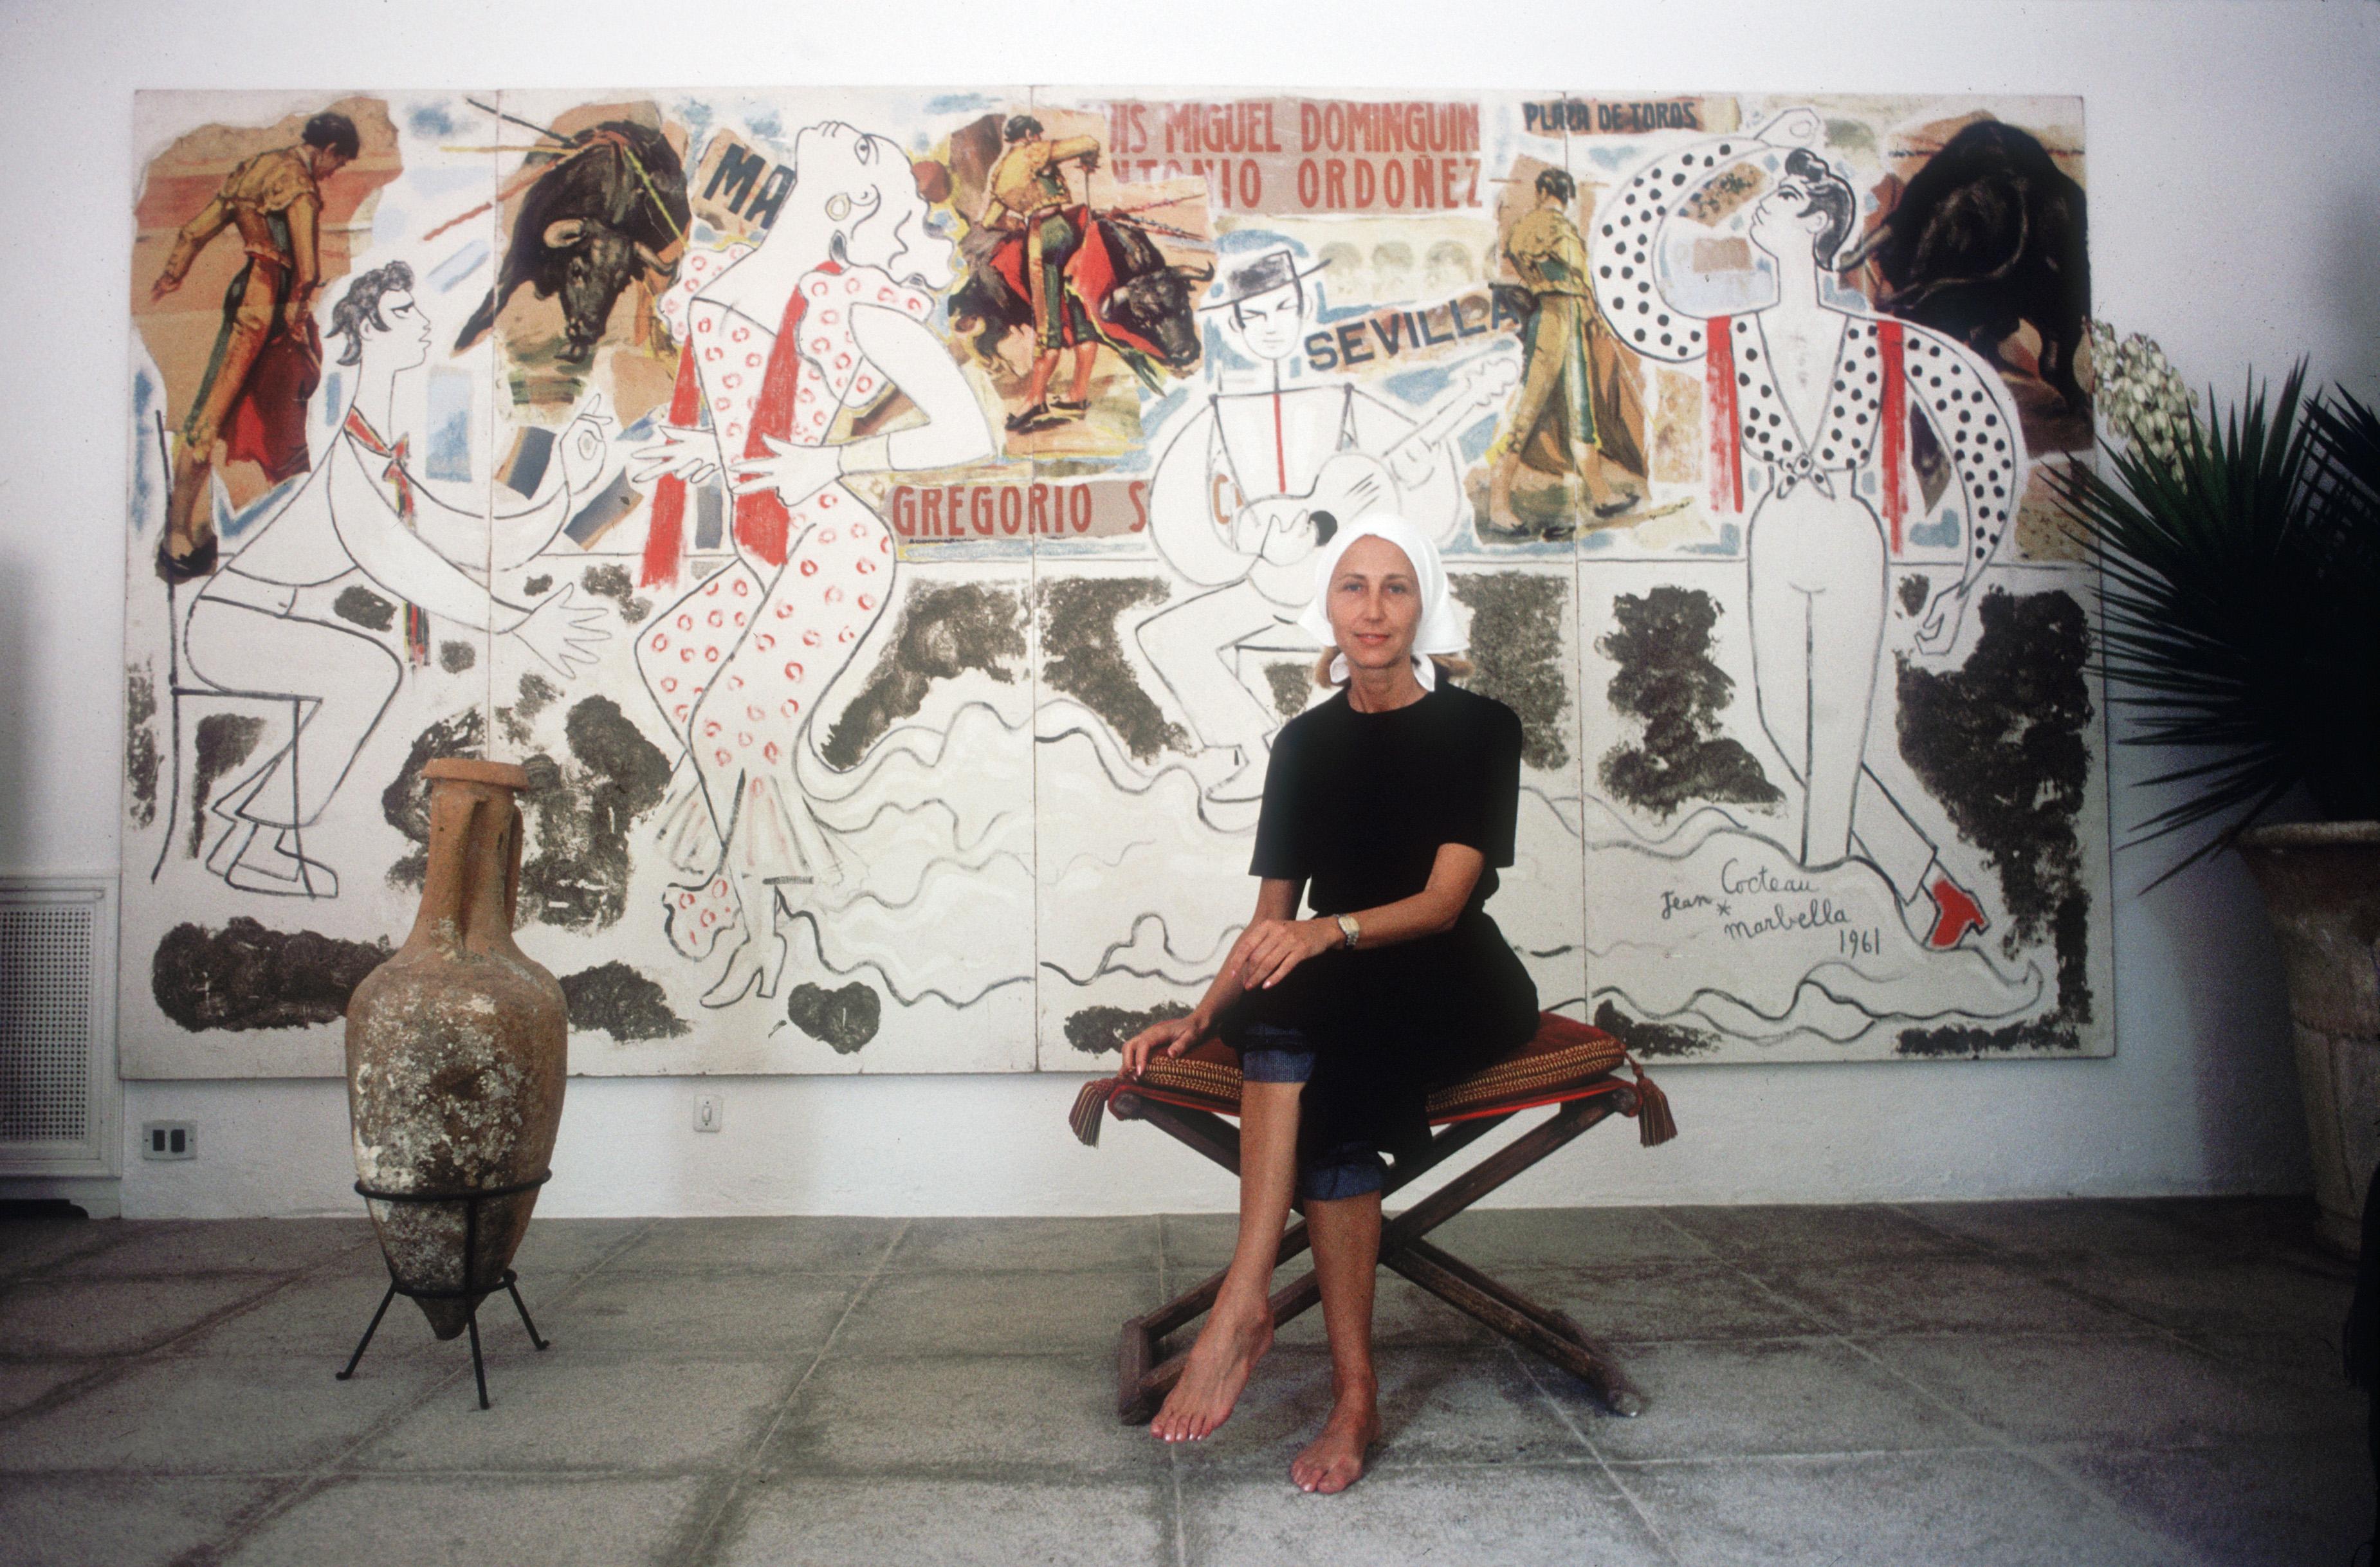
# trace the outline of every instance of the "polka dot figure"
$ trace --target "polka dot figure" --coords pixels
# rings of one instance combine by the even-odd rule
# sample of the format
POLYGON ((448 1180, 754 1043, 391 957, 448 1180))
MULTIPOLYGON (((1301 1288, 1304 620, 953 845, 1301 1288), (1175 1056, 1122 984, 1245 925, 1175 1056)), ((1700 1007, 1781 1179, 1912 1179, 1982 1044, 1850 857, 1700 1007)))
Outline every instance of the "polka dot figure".
MULTIPOLYGON (((853 497, 832 487, 788 509, 783 562, 768 559, 738 541, 738 559, 692 588, 637 644, 637 660, 657 705, 686 741, 710 802, 735 802, 737 855, 796 841, 782 796, 808 708, 800 693, 831 680, 881 612, 892 553, 889 529, 853 497), (785 655, 805 649, 834 650, 831 657, 785 655)), ((851 328, 855 303, 895 310, 920 322, 932 310, 933 298, 873 269, 812 272, 796 284, 805 298, 790 442, 823 445, 838 412, 852 399, 880 395, 887 380, 863 355, 851 328)), ((713 302, 695 298, 698 284, 678 303, 719 430, 732 442, 750 429, 775 334, 713 302)), ((674 889, 670 918, 673 943, 715 940, 722 917, 733 922, 733 893, 723 887, 674 889)))
POLYGON ((1597 303, 1603 313, 1639 356, 1670 363, 1700 358, 1705 347, 1705 331, 1696 319, 1673 310, 1656 316, 1654 303, 1633 297, 1653 292, 1654 245, 1664 221, 1725 167, 1739 149, 1733 140, 1701 143, 1658 160, 1634 175, 1589 237, 1591 275, 1597 280, 1597 303))

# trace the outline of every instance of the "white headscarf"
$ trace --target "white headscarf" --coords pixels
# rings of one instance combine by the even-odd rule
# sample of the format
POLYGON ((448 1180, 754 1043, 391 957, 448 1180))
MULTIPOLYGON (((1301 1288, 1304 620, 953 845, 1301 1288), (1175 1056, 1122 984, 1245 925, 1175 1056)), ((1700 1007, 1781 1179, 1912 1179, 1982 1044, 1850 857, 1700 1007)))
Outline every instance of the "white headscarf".
MULTIPOLYGON (((1436 671, 1430 654, 1454 655, 1462 652, 1468 641, 1451 606, 1444 570, 1434 544, 1409 523, 1390 512, 1375 512, 1339 528, 1317 556, 1315 597, 1297 623, 1328 648, 1337 641, 1328 611, 1331 581, 1345 552, 1357 540, 1373 536, 1393 544, 1404 553, 1415 571, 1422 609, 1412 650, 1415 676, 1425 690, 1435 688, 1436 671)), ((1332 683, 1344 683, 1350 674, 1343 652, 1333 658, 1330 673, 1332 683)))

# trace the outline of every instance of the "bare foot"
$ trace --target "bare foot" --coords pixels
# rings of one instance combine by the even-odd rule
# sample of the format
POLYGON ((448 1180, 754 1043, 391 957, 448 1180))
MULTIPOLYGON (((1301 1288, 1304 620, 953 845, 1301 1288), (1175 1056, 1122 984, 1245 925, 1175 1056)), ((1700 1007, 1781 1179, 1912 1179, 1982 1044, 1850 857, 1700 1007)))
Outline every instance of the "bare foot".
POLYGON ((1271 1347, 1273 1333, 1269 1303, 1260 1297, 1248 1305, 1230 1309, 1219 1301, 1190 1353, 1184 1373, 1151 1425, 1151 1434, 1166 1441, 1200 1440, 1227 1420, 1256 1364, 1271 1347))
POLYGON ((1292 1462, 1291 1478, 1305 1492, 1332 1495, 1345 1489, 1364 1475, 1369 1452, 1380 1438, 1376 1391, 1369 1390, 1360 1398, 1342 1395, 1335 1403, 1320 1435, 1292 1462))

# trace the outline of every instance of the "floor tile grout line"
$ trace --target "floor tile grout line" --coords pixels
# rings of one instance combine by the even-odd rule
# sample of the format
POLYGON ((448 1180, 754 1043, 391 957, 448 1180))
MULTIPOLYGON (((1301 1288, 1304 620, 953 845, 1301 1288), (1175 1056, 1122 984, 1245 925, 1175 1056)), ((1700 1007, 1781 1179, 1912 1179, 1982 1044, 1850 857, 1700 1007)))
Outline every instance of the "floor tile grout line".
POLYGON ((875 1269, 853 1290, 835 1321, 769 1423, 752 1445, 743 1464, 735 1470, 701 1528, 686 1539, 686 1549, 674 1554, 673 1559, 693 1566, 713 1559, 720 1546, 719 1531, 760 1461, 792 1413, 807 1385, 833 1347, 845 1324, 881 1278, 912 1228, 914 1221, 905 1218, 899 1222, 875 1269))
POLYGON ((1186 1541, 1186 1519, 1184 1505, 1181 1467, 1184 1457, 1170 1443, 1165 1453, 1168 1465, 1170 1527, 1172 1567, 1189 1567, 1186 1541))
MULTIPOLYGON (((421 1409, 458 1380, 469 1367, 464 1363, 431 1379, 415 1398, 392 1411, 331 1455, 307 1470, 280 1492, 268 1494, 223 1536, 196 1547, 181 1560, 190 1567, 200 1567, 220 1561, 267 1524, 339 1483, 356 1478, 360 1472, 345 1467, 355 1454, 421 1409)), ((567 1282, 550 1298, 548 1304, 559 1304, 581 1282, 649 1232, 660 1220, 650 1219, 590 1264, 567 1275, 567 1282)))
POLYGON ((1620 1495, 1633 1516, 1667 1561, 1674 1563, 1682 1560, 1633 1489, 1620 1477, 1604 1453, 1546 1386, 1532 1363, 1514 1346, 1507 1343, 1502 1346, 1539 1398, 1568 1430, 1595 1466, 1620 1495))
MULTIPOLYGON (((335 1253, 295 1271, 277 1276, 275 1284, 250 1297, 228 1304, 146 1346, 96 1358, 93 1371, 54 1387, 18 1409, 0 1414, 0 1427, 43 1413, 122 1379, 156 1362, 182 1358, 172 1354, 174 1344, 241 1317, 302 1284, 340 1259, 335 1253)), ((119 1277, 117 1282, 133 1282, 119 1277)))
POLYGON ((40 1270, 91 1260, 128 1245, 140 1237, 134 1227, 150 1223, 171 1224, 193 1224, 212 1222, 200 1220, 85 1220, 77 1222, 89 1223, 96 1233, 112 1226, 124 1226, 119 1233, 101 1234, 90 1244, 57 1257, 49 1257, 23 1268, 0 1271, 0 1291, 12 1287, 40 1270))
POLYGON ((1990 1447, 2052 1477, 2080 1498, 2092 1510, 2140 1541, 2155 1548, 2156 1554, 2168 1561, 2195 1561, 2198 1554, 2182 1543, 2143 1527, 2109 1497, 2082 1480, 2064 1465, 2013 1439, 2009 1434, 1971 1415, 1915 1378, 1898 1368, 1848 1334, 1840 1336, 1840 1343, 1890 1379, 1898 1382, 1972 1430, 1982 1434, 1990 1447))
MULTIPOLYGON (((2049 1464, 2017 1445, 2007 1434, 1966 1413, 1932 1389, 1890 1365, 1847 1332, 1837 1332, 1835 1342, 1972 1431, 1982 1435, 1991 1446, 2046 1474, 2081 1497, 2089 1507, 2143 1542, 2157 1546, 2159 1552, 2170 1559, 2174 1543, 2143 1529, 2105 1495, 2084 1484, 2061 1466, 2049 1464)), ((1755 1287, 1788 1306, 1800 1308, 1798 1304, 1741 1264, 1734 1264, 1736 1271, 1755 1287)), ((2194 1560, 2194 1553, 2184 1550, 2180 1560, 2194 1560)))

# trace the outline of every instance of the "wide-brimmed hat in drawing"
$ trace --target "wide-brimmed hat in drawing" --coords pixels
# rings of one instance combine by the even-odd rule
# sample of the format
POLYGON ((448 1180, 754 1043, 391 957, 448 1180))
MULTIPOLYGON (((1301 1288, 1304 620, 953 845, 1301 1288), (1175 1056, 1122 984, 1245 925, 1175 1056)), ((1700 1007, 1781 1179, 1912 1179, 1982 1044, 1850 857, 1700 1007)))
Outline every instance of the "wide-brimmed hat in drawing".
POLYGON ((1230 268, 1223 278, 1224 297, 1200 304, 1199 310, 1220 310, 1294 284, 1321 271, 1328 263, 1324 261, 1301 268, 1293 252, 1285 246, 1258 252, 1245 262, 1230 268))

